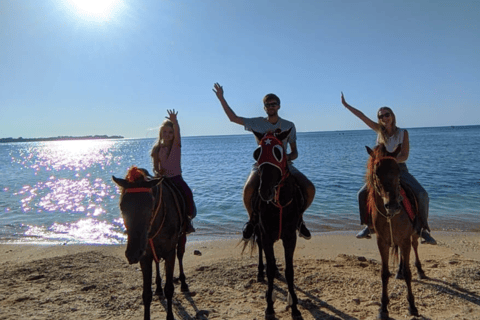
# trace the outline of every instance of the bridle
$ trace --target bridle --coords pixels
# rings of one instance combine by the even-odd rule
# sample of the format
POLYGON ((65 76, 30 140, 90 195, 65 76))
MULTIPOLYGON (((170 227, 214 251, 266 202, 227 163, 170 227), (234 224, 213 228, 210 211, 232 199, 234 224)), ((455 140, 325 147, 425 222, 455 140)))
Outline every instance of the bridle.
POLYGON ((260 140, 259 147, 255 152, 254 157, 256 158, 259 171, 261 167, 268 164, 280 170, 281 174, 281 178, 278 183, 274 187, 274 196, 273 201, 266 201, 270 202, 279 209, 279 233, 276 241, 280 239, 282 231, 283 215, 283 208, 292 203, 293 197, 287 204, 283 205, 280 204, 280 192, 290 174, 287 163, 286 154, 281 141, 272 133, 268 133, 260 140))

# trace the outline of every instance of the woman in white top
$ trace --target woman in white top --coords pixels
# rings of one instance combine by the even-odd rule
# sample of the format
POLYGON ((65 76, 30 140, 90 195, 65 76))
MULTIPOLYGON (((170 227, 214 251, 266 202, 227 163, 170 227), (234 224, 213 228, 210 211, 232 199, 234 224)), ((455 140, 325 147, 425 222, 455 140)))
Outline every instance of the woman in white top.
MULTIPOLYGON (((343 105, 351 112, 365 123, 369 127, 377 133, 377 144, 383 143, 386 147, 388 152, 393 152, 401 143, 401 151, 396 158, 400 166, 401 172, 400 180, 411 187, 417 198, 419 206, 418 218, 415 227, 416 231, 423 239, 422 243, 432 244, 436 244, 436 242, 429 233, 428 221, 429 201, 428 194, 420 184, 408 171, 406 164, 409 154, 409 139, 408 130, 397 128, 395 115, 391 109, 387 107, 380 108, 377 113, 378 122, 375 122, 366 116, 360 111, 349 105, 345 100, 342 91, 341 100, 343 105)), ((370 234, 374 232, 368 224, 366 205, 367 193, 365 184, 358 193, 359 206, 361 223, 367 225, 361 232, 357 234, 357 238, 370 238, 370 234)))

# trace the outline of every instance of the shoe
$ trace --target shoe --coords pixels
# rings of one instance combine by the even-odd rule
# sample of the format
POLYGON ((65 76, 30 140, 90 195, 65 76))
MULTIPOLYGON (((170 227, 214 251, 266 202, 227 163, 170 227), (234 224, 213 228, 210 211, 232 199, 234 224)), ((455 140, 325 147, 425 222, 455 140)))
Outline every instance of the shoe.
POLYGON ((428 231, 423 229, 421 233, 421 237, 422 237, 421 243, 424 244, 436 245, 437 243, 435 239, 430 235, 428 231))
POLYGON ((361 239, 369 239, 371 238, 370 233, 371 235, 371 231, 368 226, 366 227, 356 235, 356 238, 361 239))
POLYGON ((192 224, 191 220, 188 220, 185 233, 187 234, 187 235, 192 233, 196 231, 192 224))
POLYGON ((309 240, 311 239, 311 235, 310 231, 306 228, 305 224, 302 220, 299 230, 299 236, 307 240, 309 240))
POLYGON ((243 240, 249 241, 253 236, 254 232, 254 224, 253 226, 252 222, 248 221, 245 225, 243 229, 243 240))

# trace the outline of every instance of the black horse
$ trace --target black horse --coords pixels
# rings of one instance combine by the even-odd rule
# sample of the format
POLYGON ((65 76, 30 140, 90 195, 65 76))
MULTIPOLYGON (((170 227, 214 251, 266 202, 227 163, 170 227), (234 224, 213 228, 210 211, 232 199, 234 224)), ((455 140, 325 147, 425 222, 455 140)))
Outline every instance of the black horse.
POLYGON ((176 251, 179 262, 181 287, 182 292, 188 291, 188 286, 185 281, 185 276, 183 270, 183 257, 185 250, 186 236, 184 231, 185 225, 181 196, 165 178, 151 178, 145 169, 131 167, 125 180, 111 176, 115 183, 121 187, 120 207, 127 233, 128 239, 125 255, 131 265, 140 262, 143 278, 144 320, 150 320, 150 307, 153 295, 151 290, 152 280, 152 262, 156 261, 156 281, 157 287, 156 294, 163 296, 159 271, 159 260, 164 258, 166 281, 164 290, 167 300, 167 320, 173 320, 172 299, 174 291, 173 279, 176 251))
POLYGON ((288 287, 288 302, 292 310, 292 318, 301 319, 301 314, 297 307, 298 299, 294 290, 294 280, 293 259, 297 238, 296 230, 301 218, 301 211, 302 205, 299 190, 296 186, 294 177, 289 174, 286 158, 286 154, 281 141, 291 132, 290 130, 280 133, 268 133, 264 135, 254 132, 260 143, 258 148, 254 153, 254 157, 257 162, 260 179, 260 185, 258 191, 258 200, 255 204, 254 210, 258 213, 258 231, 250 241, 253 243, 258 240, 259 248, 259 275, 264 270, 260 268, 262 249, 265 254, 267 263, 266 271, 268 282, 268 287, 266 296, 267 306, 265 313, 266 319, 275 319, 274 302, 272 297, 274 280, 277 271, 274 252, 274 244, 277 240, 282 239, 285 258, 285 277, 288 287), (256 239, 259 233, 260 239, 256 239))

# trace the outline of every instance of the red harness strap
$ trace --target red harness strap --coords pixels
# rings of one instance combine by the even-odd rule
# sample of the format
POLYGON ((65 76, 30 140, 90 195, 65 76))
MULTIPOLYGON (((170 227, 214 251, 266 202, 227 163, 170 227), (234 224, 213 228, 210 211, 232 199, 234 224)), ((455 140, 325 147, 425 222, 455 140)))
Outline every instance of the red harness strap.
POLYGON ((411 204, 403 188, 400 188, 400 193, 403 198, 403 200, 402 202, 405 209, 411 221, 413 221, 415 217, 415 214, 411 204))

